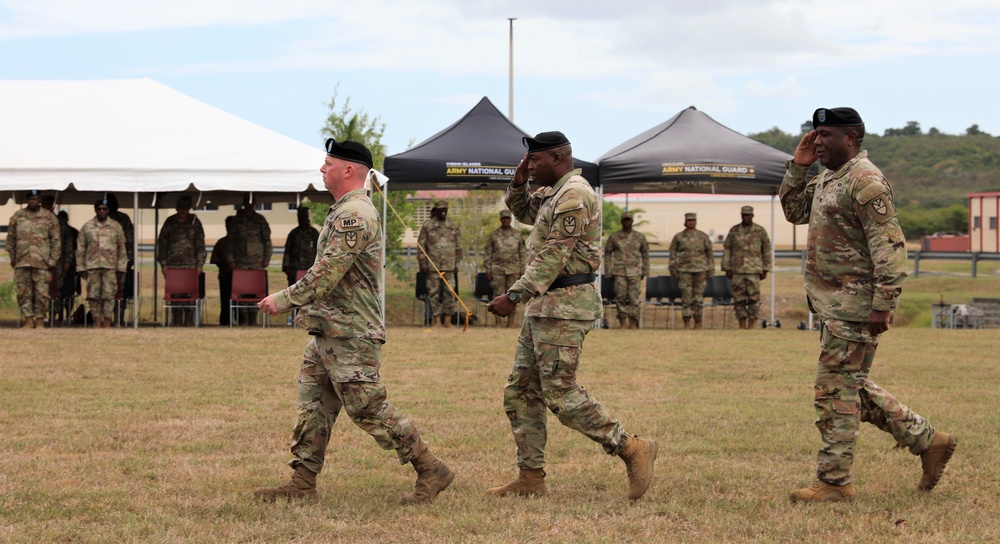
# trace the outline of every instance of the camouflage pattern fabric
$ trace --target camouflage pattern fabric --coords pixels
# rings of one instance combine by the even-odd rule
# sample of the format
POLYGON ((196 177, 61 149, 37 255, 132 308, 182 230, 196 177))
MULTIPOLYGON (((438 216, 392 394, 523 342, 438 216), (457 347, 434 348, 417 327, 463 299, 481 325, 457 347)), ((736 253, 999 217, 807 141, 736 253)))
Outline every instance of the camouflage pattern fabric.
POLYGON ((6 242, 11 264, 15 271, 16 298, 23 318, 45 318, 49 313, 51 269, 56 266, 61 256, 61 241, 59 223, 56 217, 50 210, 40 208, 35 211, 24 209, 16 211, 10 218, 6 242))
POLYGON ((435 263, 440 271, 444 275, 443 279, 453 286, 455 281, 455 272, 464 255, 460 245, 460 231, 457 225, 447 220, 431 218, 422 225, 418 235, 418 243, 427 253, 426 257, 422 252, 418 252, 417 258, 421 270, 427 270, 427 284, 432 316, 449 315, 455 314, 457 302, 451 291, 444 286, 442 279, 429 263, 428 257, 435 263))
POLYGON ((734 273, 731 286, 733 301, 734 312, 737 319, 742 320, 750 319, 755 320, 759 318, 761 302, 760 283, 760 277, 759 273, 745 274, 734 273))
POLYGON ((60 296, 63 298, 72 298, 76 293, 76 254, 79 231, 68 224, 60 222, 61 256, 55 268, 57 279, 57 283, 60 287, 60 296))
POLYGON ((294 283, 296 275, 299 270, 307 270, 312 266, 316 258, 319 232, 311 226, 296 226, 289 234, 286 240, 282 262, 282 270, 286 275, 290 285, 294 283))
POLYGON ((227 234, 229 241, 227 245, 227 262, 234 263, 235 269, 261 269, 265 267, 263 263, 271 261, 272 252, 271 231, 268 223, 262 215, 255 213, 248 217, 241 213, 234 216, 231 229, 227 234))
POLYGON ((50 289, 51 271, 46 268, 22 267, 14 269, 14 276, 17 301, 21 315, 24 319, 33 318, 43 319, 48 316, 50 304, 50 289))
POLYGON ((580 168, 568 173, 552 187, 543 187, 529 194, 527 182, 519 187, 508 186, 505 197, 505 203, 519 222, 534 226, 527 242, 528 267, 512 288, 524 294, 527 300, 524 315, 579 320, 596 320, 602 315, 602 304, 596 281, 549 291, 548 287, 558 277, 596 272, 601 266, 600 234, 601 230, 601 205, 589 183, 580 174, 580 168))
POLYGON ((614 277, 614 292, 618 318, 632 318, 638 320, 639 316, 639 296, 641 289, 641 280, 649 275, 649 248, 645 235, 633 229, 629 233, 623 230, 613 233, 606 242, 604 251, 605 271, 608 275, 614 277))
POLYGON ((353 422, 372 436, 382 448, 395 450, 401 463, 408 463, 420 455, 426 446, 412 422, 403 412, 388 402, 384 385, 380 383, 381 345, 386 341, 381 302, 382 241, 380 219, 364 188, 344 194, 331 208, 318 239, 318 249, 313 264, 302 279, 274 296, 278 312, 284 312, 298 306, 297 323, 314 336, 305 351, 299 377, 297 423, 293 435, 291 467, 303 466, 317 473, 322 469, 331 430, 341 409, 345 409, 353 422))
POLYGON ((125 246, 125 237, 123 229, 117 222, 109 219, 102 223, 95 218, 85 223, 80 230, 77 245, 77 272, 95 269, 106 269, 123 273, 127 271, 128 258, 125 246))
POLYGON ((618 455, 624 447, 627 435, 621 423, 613 417, 575 380, 585 337, 601 314, 601 301, 596 282, 549 290, 549 286, 557 277, 597 272, 601 265, 600 231, 601 227, 601 204, 588 182, 575 169, 567 173, 553 187, 544 187, 530 194, 528 184, 507 187, 505 202, 519 222, 535 225, 527 244, 529 264, 525 272, 512 288, 529 298, 510 375, 504 391, 504 408, 510 421, 517 450, 517 464, 522 469, 543 469, 546 440, 546 408, 552 411, 562 423, 601 444, 607 454, 618 455))
POLYGON ((679 272, 678 285, 681 293, 682 305, 682 317, 693 317, 696 319, 701 319, 703 314, 704 298, 704 291, 707 283, 706 274, 703 272, 679 272))
MULTIPOLYGON (((499 228, 490 233, 484 249, 483 268, 494 277, 512 275, 518 277, 523 273, 527 265, 526 250, 526 245, 519 231, 512 227, 507 229, 499 228)), ((505 291, 494 291, 498 294, 505 291)))
POLYGON ((108 321, 113 320, 115 301, 118 289, 117 274, 115 269, 103 268, 87 269, 87 301, 93 318, 101 318, 108 321))
POLYGON ((870 338, 864 325, 828 319, 824 326, 821 338, 821 353, 819 358, 815 389, 816 425, 821 434, 822 446, 817 455, 817 475, 820 480, 836 485, 851 483, 856 440, 859 434, 860 422, 869 422, 881 430, 891 434, 898 444, 907 448, 913 455, 918 455, 930 445, 934 430, 928 421, 902 404, 892 395, 867 378, 877 349, 877 338, 870 338), (853 336, 861 341, 850 341, 843 336, 853 336))
POLYGON ((674 236, 671 242, 670 249, 669 269, 672 276, 680 272, 714 272, 714 259, 711 241, 707 234, 697 229, 689 230, 685 229, 674 236))
POLYGON ((628 435, 619 421, 611 417, 607 410, 575 380, 585 336, 594 326, 593 320, 572 320, 529 316, 524 319, 518 340, 513 366, 504 391, 504 409, 510 421, 517 452, 517 467, 524 469, 540 469, 545 467, 544 453, 547 439, 547 408, 554 413, 562 424, 581 433, 602 446, 605 452, 611 455, 618 455, 624 447, 628 435))
POLYGON ((867 421, 888 432, 912 453, 918 454, 930 444, 934 431, 929 421, 914 413, 868 379, 879 338, 868 333, 867 322, 872 310, 891 311, 895 308, 906 274, 906 248, 892 200, 891 188, 881 172, 868 160, 866 151, 862 151, 836 170, 827 170, 809 182, 805 180, 807 169, 789 161, 779 194, 785 216, 793 224, 809 223, 805 279, 810 308, 819 314, 824 324, 815 390, 817 423, 824 444, 818 455, 817 474, 821 480, 836 484, 850 482, 859 421, 867 421))
POLYGON ((764 227, 752 222, 751 225, 746 227, 741 224, 733 226, 725 239, 721 270, 724 272, 732 270, 734 274, 760 274, 771 269, 772 264, 770 239, 764 227))
POLYGON ((122 228, 124 234, 126 247, 127 261, 133 264, 134 260, 134 225, 130 217, 119 210, 109 211, 108 218, 117 222, 122 228))
POLYGON ((194 214, 188 215, 187 220, 181 221, 175 213, 166 219, 161 229, 157 242, 157 260, 162 268, 196 268, 204 265, 206 256, 205 236, 202 224, 194 214))
POLYGON ((293 457, 289 464, 293 469, 303 465, 312 472, 319 473, 323 467, 331 431, 342 408, 357 426, 372 436, 382 449, 395 450, 400 463, 404 464, 419 456, 425 446, 418 431, 406 414, 387 401, 386 388, 379 380, 379 369, 381 365, 381 348, 378 342, 356 338, 334 338, 314 337, 306 349, 298 380, 297 422, 293 432, 291 451, 293 457))

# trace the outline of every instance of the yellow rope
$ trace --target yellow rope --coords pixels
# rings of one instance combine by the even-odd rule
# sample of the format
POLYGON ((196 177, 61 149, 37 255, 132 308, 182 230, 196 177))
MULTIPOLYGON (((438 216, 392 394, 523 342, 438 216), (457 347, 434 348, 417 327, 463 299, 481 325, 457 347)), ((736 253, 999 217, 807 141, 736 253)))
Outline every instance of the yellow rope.
MULTIPOLYGON (((441 271, 422 245, 418 242, 417 247, 423 254, 439 276, 441 280, 465 311, 466 315, 463 332, 467 330, 472 312, 461 299, 451 284, 445 279, 445 273, 441 271)), ((384 200, 393 214, 401 223, 405 225, 405 223, 377 182, 372 184, 384 200)), ((445 319, 450 319, 450 316, 446 316, 445 319)), ((457 278, 457 269, 456 271, 456 280, 457 278)))

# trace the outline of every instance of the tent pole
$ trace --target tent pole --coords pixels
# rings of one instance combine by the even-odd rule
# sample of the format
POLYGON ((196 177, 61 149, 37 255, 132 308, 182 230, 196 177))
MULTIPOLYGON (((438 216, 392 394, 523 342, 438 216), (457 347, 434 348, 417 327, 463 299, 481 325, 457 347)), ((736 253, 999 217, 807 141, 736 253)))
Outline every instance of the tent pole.
MULTIPOLYGON (((599 184, 597 188, 598 203, 601 208, 601 212, 602 222, 600 226, 600 233, 598 241, 600 245, 603 238, 603 195, 604 197, 603 189, 603 185, 599 184)), ((599 267, 597 271, 598 293, 602 299, 602 288, 603 282, 602 271, 603 267, 599 267)), ((595 327, 596 329, 600 329, 604 318, 603 305, 602 301, 602 310, 601 314, 597 320, 595 327)))
MULTIPOLYGON (((382 287, 380 295, 381 297, 382 321, 384 326, 386 307, 385 299, 386 287, 386 272, 387 262, 386 258, 387 244, 387 222, 388 218, 387 214, 388 184, 387 180, 381 192, 382 198, 382 258, 383 266, 381 272, 381 283, 382 287)), ((378 184, 378 178, 374 176, 374 182, 378 184)))
POLYGON ((772 261, 771 282, 770 322, 773 328, 775 317, 775 302, 776 298, 775 293, 775 288, 776 284, 775 277, 775 258, 776 254, 775 249, 775 241, 776 237, 775 226, 775 207, 776 195, 772 194, 771 207, 771 249, 770 247, 772 261))
MULTIPOLYGON (((133 254, 135 258, 133 273, 133 309, 132 314, 133 324, 133 328, 138 329, 138 306, 140 298, 139 271, 141 261, 139 250, 139 236, 134 236, 133 243, 133 254)), ((133 217, 136 218, 135 224, 141 228, 141 224, 139 221, 138 192, 134 192, 133 207, 133 217)))
POLYGON ((154 255, 153 264, 153 298, 152 296, 153 314, 152 320, 154 323, 158 322, 159 315, 158 311, 158 302, 156 294, 158 291, 158 244, 154 241, 158 241, 159 215, 159 206, 154 204, 154 238, 153 251, 154 255))

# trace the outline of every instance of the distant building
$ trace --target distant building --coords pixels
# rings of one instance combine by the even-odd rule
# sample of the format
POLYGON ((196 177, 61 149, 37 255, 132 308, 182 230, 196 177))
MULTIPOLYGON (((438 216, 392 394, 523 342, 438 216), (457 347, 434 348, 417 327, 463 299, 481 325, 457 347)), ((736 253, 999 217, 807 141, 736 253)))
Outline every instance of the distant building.
POLYGON ((1000 192, 980 192, 969 194, 969 224, 970 248, 972 252, 1000 252, 1000 236, 998 236, 998 216, 1000 216, 1000 192))

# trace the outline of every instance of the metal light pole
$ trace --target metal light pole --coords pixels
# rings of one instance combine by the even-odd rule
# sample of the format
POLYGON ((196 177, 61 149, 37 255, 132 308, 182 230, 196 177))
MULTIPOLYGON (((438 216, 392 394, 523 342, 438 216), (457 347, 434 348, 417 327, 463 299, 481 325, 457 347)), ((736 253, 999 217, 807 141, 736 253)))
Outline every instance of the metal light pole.
POLYGON ((514 52, 513 47, 513 22, 517 18, 508 18, 509 24, 509 111, 508 116, 510 121, 513 122, 514 118, 513 107, 514 102, 513 93, 513 56, 514 52))

